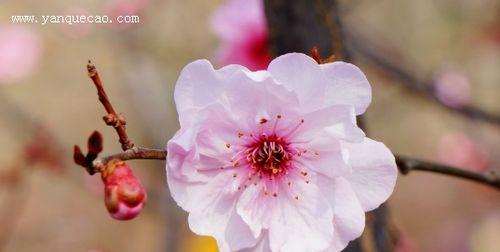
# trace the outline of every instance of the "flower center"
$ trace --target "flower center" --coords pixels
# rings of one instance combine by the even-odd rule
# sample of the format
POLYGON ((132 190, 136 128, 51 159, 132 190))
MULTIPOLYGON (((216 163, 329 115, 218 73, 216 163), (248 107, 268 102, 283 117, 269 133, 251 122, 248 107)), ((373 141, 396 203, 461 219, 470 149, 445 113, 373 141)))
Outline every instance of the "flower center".
POLYGON ((247 160, 258 173, 270 175, 280 175, 285 173, 290 164, 291 155, 288 149, 288 143, 287 143, 275 135, 268 136, 267 134, 262 134, 254 143, 250 145, 247 151, 247 160))

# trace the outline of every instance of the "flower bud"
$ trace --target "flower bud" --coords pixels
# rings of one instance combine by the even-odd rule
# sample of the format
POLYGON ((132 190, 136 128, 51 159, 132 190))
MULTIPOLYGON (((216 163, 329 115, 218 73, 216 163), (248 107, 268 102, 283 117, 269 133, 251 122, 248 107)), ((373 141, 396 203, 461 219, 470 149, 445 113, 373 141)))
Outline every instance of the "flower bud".
POLYGON ((105 199, 105 204, 110 215, 114 218, 120 220, 128 220, 137 216, 142 210, 146 201, 147 196, 144 188, 137 177, 133 173, 129 166, 125 162, 116 159, 110 161, 107 165, 104 171, 101 172, 101 176, 104 183, 105 199))

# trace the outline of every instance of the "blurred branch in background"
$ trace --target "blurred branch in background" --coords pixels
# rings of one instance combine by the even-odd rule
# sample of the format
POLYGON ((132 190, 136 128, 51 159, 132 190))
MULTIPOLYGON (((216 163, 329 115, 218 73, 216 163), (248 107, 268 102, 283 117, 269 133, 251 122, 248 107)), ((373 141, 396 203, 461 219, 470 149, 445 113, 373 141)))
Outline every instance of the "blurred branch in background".
POLYGON ((63 160, 64 152, 61 147, 62 145, 44 124, 33 115, 19 106, 2 93, 0 93, 2 116, 7 116, 9 125, 14 133, 18 134, 22 138, 27 138, 16 158, 14 164, 8 165, 9 169, 0 171, 0 189, 6 193, 6 198, 2 204, 4 208, 0 210, 0 223, 2 223, 0 230, 0 251, 4 251, 15 231, 17 223, 20 219, 29 196, 29 176, 35 167, 39 165, 46 171, 53 173, 59 174, 64 171, 65 165, 63 160))
POLYGON ((469 104, 462 104, 458 106, 453 106, 442 101, 437 94, 435 87, 435 82, 433 79, 423 80, 415 76, 411 72, 404 68, 405 63, 405 59, 398 59, 398 63, 388 58, 391 53, 387 48, 392 48, 394 47, 387 46, 383 47, 372 41, 354 33, 352 32, 346 34, 347 44, 353 53, 368 61, 372 66, 383 71, 392 77, 398 79, 403 86, 412 91, 414 91, 429 98, 449 110, 471 119, 484 121, 496 126, 500 126, 500 114, 494 114, 469 104))
POLYGON ((0 173, 0 188, 5 190, 7 198, 3 202, 3 208, 0 212, 0 216, 2 225, 0 231, 0 251, 4 250, 15 231, 18 222, 20 218, 29 196, 29 176, 37 165, 41 165, 46 170, 50 172, 61 173, 64 167, 62 157, 59 152, 55 147, 51 137, 45 129, 36 129, 29 141, 24 145, 22 150, 15 159, 15 163, 11 165, 9 169, 0 173))
POLYGON ((463 169, 456 168, 446 165, 433 163, 412 158, 400 156, 396 156, 396 162, 401 173, 406 175, 413 171, 425 171, 447 175, 457 177, 474 181, 487 185, 491 186, 496 189, 500 191, 500 178, 497 173, 492 170, 486 173, 481 173, 473 172, 463 169))

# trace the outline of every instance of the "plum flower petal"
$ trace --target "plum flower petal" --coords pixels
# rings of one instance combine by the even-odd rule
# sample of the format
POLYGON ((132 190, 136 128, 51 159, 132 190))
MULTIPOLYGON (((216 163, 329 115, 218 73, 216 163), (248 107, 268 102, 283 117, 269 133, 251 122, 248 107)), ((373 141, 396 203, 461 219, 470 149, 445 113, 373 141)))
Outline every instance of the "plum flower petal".
POLYGON ((364 142, 358 143, 349 143, 345 142, 344 145, 349 154, 349 163, 352 168, 352 174, 346 177, 362 206, 364 211, 370 211, 376 208, 382 203, 391 195, 396 182, 396 176, 393 175, 397 173, 394 156, 384 144, 365 137, 364 142))
POLYGON ((270 247, 269 236, 267 232, 268 231, 264 231, 260 236, 257 243, 252 247, 246 248, 238 251, 241 252, 272 252, 271 248, 270 247))
POLYGON ((167 144, 167 180, 173 199, 187 212, 190 229, 197 234, 216 237, 220 251, 273 252, 307 252, 340 251, 352 240, 360 236, 364 228, 365 219, 364 212, 374 209, 386 200, 393 190, 397 174, 394 157, 384 144, 368 139, 356 123, 356 115, 364 112, 371 98, 370 86, 362 72, 353 65, 341 62, 320 66, 308 56, 296 53, 282 56, 271 62, 268 70, 253 72, 242 66, 230 65, 217 70, 206 60, 195 61, 184 68, 176 84, 175 97, 181 128, 167 144))
POLYGON ((333 209, 334 209, 335 217, 333 220, 334 232, 333 241, 328 249, 323 252, 331 252, 340 251, 346 247, 350 241, 358 237, 362 234, 365 224, 365 215, 361 205, 357 198, 348 181, 344 178, 337 178, 333 180, 325 179, 319 182, 323 185, 322 188, 328 188, 323 192, 329 199, 333 209))
POLYGON ((298 96, 304 110, 312 110, 321 106, 324 101, 324 94, 326 85, 326 81, 319 65, 310 57, 306 55, 298 53, 290 53, 277 58, 270 63, 268 70, 279 83, 285 86, 290 90, 294 91, 298 96))
POLYGON ((195 117, 196 113, 201 109, 217 101, 223 93, 224 90, 236 80, 232 79, 226 78, 237 72, 246 74, 246 76, 254 80, 258 80, 263 78, 262 74, 257 72, 251 72, 243 66, 235 65, 229 65, 215 71, 213 67, 207 60, 198 60, 187 65, 182 71, 176 86, 174 93, 177 109, 180 119, 181 124, 186 123, 195 117))
POLYGON ((357 115, 362 114, 365 112, 371 101, 371 87, 366 77, 360 69, 352 64, 338 61, 336 62, 328 63, 320 65, 326 77, 328 83, 326 86, 326 104, 346 104, 354 106, 357 115))

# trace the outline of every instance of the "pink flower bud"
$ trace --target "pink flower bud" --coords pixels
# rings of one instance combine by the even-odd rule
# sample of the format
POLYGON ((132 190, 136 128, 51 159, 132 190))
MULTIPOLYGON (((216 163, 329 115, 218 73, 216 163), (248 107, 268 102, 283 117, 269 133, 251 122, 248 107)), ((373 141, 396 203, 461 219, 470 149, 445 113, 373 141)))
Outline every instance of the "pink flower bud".
POLYGON ((133 173, 129 166, 124 162, 116 159, 109 162, 105 170, 101 174, 105 187, 105 204, 111 216, 116 219, 121 220, 128 220, 137 216, 142 210, 147 198, 146 192, 139 180, 133 173))

